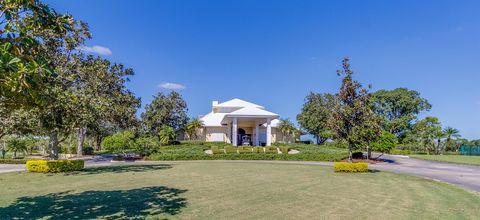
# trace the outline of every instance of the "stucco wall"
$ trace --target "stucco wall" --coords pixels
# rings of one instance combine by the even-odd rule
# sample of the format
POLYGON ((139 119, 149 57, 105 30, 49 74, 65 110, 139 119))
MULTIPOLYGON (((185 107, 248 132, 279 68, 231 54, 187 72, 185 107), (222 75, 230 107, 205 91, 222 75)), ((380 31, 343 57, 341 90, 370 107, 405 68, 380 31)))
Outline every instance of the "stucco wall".
MULTIPOLYGON (((222 127, 207 127, 203 128, 200 136, 200 139, 209 142, 215 141, 215 138, 218 138, 220 133, 222 134, 224 142, 231 143, 230 136, 229 138, 228 132, 228 128, 229 127, 226 126, 222 127)), ((277 134, 277 130, 276 128, 272 128, 272 143, 283 140, 282 139, 282 134, 277 134)), ((238 127, 245 130, 247 134, 252 134, 252 140, 254 143, 255 139, 255 129, 251 127, 238 127)), ((261 133, 265 134, 266 132, 266 128, 259 128, 260 135, 261 133)))

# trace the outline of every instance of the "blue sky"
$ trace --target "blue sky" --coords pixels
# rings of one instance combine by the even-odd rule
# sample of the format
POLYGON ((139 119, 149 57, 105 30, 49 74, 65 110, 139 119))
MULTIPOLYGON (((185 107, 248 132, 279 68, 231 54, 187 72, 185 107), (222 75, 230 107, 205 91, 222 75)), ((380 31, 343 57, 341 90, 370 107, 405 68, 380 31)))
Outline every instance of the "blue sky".
POLYGON ((266 106, 270 110, 293 120, 301 108, 304 98, 310 91, 335 93, 338 89, 341 80, 335 75, 343 57, 350 57, 355 77, 365 85, 372 84, 373 90, 405 87, 418 91, 433 104, 433 109, 421 116, 431 115, 438 116, 444 125, 459 128, 465 138, 480 138, 480 28, 480 1, 382 1, 378 0, 324 1, 269 1, 265 0, 205 1, 166 0, 160 1, 78 0, 74 1, 45 1, 58 11, 71 13, 77 18, 88 22, 94 38, 86 43, 91 53, 97 53, 113 61, 122 63, 134 69, 136 74, 127 86, 141 98, 144 107, 158 91, 169 91, 158 86, 168 82, 167 87, 177 87, 188 103, 190 116, 194 116, 209 113, 212 100, 225 101, 236 97, 266 106))

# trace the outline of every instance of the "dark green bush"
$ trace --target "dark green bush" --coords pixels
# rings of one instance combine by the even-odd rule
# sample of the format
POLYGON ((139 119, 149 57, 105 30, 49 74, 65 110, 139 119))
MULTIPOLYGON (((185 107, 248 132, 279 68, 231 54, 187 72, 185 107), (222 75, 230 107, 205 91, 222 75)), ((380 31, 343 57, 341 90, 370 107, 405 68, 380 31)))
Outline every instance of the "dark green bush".
POLYGON ((352 158, 355 159, 363 159, 364 158, 363 153, 364 152, 356 152, 352 153, 352 158))
POLYGON ((89 146, 87 146, 83 148, 83 154, 86 155, 93 155, 94 153, 94 148, 89 146))
POLYGON ((26 164, 27 159, 0 159, 0 164, 26 164))
POLYGON ((279 148, 283 155, 284 154, 288 154, 288 153, 290 149, 290 147, 286 146, 279 146, 279 148))
POLYGON ((238 147, 238 153, 242 154, 247 153, 253 153, 252 149, 253 151, 252 147, 248 147, 242 146, 240 147, 238 147))

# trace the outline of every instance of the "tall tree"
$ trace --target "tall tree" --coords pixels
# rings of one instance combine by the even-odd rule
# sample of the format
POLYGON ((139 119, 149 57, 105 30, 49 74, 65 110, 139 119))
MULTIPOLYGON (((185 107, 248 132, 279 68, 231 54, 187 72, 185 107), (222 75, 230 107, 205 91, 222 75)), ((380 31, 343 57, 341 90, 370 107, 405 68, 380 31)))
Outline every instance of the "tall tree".
POLYGON ((188 120, 187 111, 187 105, 180 94, 174 91, 173 91, 167 95, 160 93, 154 97, 153 101, 145 107, 145 112, 141 114, 142 122, 145 130, 152 134, 158 134, 162 127, 163 126, 167 126, 173 128, 177 132, 184 128, 188 120))
POLYGON ((362 87, 360 83, 352 78, 353 72, 350 68, 349 59, 345 58, 342 63, 343 69, 336 71, 338 75, 343 77, 340 90, 336 96, 337 98, 329 125, 335 132, 337 137, 344 140, 348 143, 349 157, 349 161, 352 161, 352 154, 353 148, 361 145, 364 138, 361 136, 368 136, 360 134, 365 130, 361 130, 367 127, 375 127, 369 124, 373 114, 370 104, 370 96, 367 89, 362 87))
POLYGON ((426 117, 425 119, 421 120, 414 124, 411 132, 407 140, 412 143, 420 144, 428 154, 436 152, 439 147, 440 142, 439 140, 444 136, 442 131, 442 127, 440 122, 438 118, 434 117, 426 117))
POLYGON ((393 90, 380 90, 374 93, 373 94, 373 100, 372 105, 375 112, 383 118, 382 125, 383 129, 392 133, 399 137, 403 136, 407 130, 411 128, 412 123, 420 112, 430 110, 432 106, 427 100, 421 97, 419 92, 413 90, 409 90, 405 88, 398 88, 393 90))
POLYGON ((448 149, 449 150, 453 150, 458 151, 459 144, 458 146, 454 140, 461 137, 460 132, 459 130, 452 127, 446 127, 443 131, 446 137, 446 146, 448 149))
POLYGON ((45 83, 57 75, 51 64, 52 58, 41 49, 43 43, 47 41, 54 35, 61 39, 70 33, 76 23, 71 16, 67 14, 61 15, 46 5, 37 0, 26 0, 20 1, 4 0, 0 0, 0 43, 0 96, 6 107, 16 109, 20 107, 35 107, 39 105, 43 105, 46 98, 44 92, 49 89, 49 85, 45 83))
POLYGON ((332 137, 333 134, 331 130, 328 125, 328 121, 330 120, 335 102, 335 96, 331 94, 320 94, 311 92, 306 98, 301 113, 297 115, 297 119, 302 129, 315 136, 317 140, 317 144, 323 144, 327 140, 332 137))

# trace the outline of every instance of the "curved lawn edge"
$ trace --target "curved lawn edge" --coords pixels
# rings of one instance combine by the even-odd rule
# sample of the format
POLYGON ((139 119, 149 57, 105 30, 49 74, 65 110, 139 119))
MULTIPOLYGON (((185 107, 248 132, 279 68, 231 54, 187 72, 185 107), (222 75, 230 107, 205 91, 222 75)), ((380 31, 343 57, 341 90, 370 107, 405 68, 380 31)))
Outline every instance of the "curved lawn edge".
POLYGON ((473 156, 453 155, 409 155, 410 158, 436 162, 463 165, 476 166, 480 166, 480 156, 473 156))

